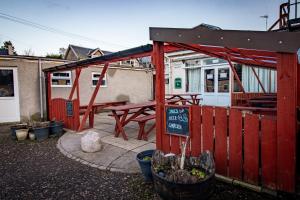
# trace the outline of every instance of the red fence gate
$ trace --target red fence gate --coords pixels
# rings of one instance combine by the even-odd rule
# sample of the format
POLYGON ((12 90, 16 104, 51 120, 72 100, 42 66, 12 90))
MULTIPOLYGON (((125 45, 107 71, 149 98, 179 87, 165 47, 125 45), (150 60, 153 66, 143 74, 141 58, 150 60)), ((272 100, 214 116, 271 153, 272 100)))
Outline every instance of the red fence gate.
POLYGON ((79 126, 79 101, 76 99, 72 100, 68 100, 60 98, 51 99, 49 103, 49 116, 50 120, 60 120, 64 122, 64 127, 73 130, 77 130, 79 126), (70 105, 69 107, 67 106, 70 105))
MULTIPOLYGON (((220 107, 204 106, 191 106, 191 124, 190 144, 188 148, 188 154, 196 156, 205 150, 212 151, 215 159, 216 167, 216 172, 221 175, 244 181, 252 184, 259 185, 272 189, 277 189, 276 174, 277 149, 276 132, 276 118, 247 113, 243 113, 239 110, 220 107)), ((178 154, 180 151, 180 143, 185 140, 185 137, 176 135, 162 134, 162 142, 161 149, 165 152, 172 152, 178 154)))

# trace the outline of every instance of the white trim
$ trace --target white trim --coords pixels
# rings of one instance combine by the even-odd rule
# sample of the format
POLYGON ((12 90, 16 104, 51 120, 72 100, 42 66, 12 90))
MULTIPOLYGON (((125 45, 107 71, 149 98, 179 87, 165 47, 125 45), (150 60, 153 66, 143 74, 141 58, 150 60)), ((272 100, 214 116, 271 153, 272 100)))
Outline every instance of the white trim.
MULTIPOLYGON (((97 86, 93 84, 93 80, 97 80, 98 82, 98 78, 95 78, 94 75, 96 74, 97 75, 101 75, 101 72, 92 72, 91 76, 92 78, 91 77, 92 87, 96 87, 97 86)), ((103 80, 105 80, 105 85, 101 85, 99 86, 105 88, 108 87, 107 80, 107 74, 105 73, 103 80)))
POLYGON ((51 87, 58 88, 67 88, 72 87, 73 83, 72 76, 72 72, 70 71, 61 71, 57 72, 51 73, 51 87), (70 84, 68 85, 58 85, 52 84, 53 77, 54 78, 60 80, 70 80, 70 84), (54 73, 68 73, 69 75, 69 77, 65 77, 53 76, 54 73))

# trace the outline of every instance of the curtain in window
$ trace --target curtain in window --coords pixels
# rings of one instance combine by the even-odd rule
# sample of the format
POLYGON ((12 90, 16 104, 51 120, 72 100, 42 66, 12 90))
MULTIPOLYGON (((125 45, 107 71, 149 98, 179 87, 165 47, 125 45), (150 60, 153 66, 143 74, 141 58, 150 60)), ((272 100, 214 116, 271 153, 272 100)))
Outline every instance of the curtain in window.
POLYGON ((188 92, 196 93, 200 93, 200 87, 201 81, 200 83, 201 77, 201 68, 197 68, 193 69, 189 69, 187 70, 188 80, 188 92))

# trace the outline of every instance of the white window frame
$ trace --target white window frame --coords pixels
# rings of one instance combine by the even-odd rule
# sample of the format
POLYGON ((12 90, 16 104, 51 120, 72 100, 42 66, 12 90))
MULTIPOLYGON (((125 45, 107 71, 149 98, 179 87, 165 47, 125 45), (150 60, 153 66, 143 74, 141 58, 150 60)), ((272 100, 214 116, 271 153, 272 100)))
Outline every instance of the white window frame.
POLYGON ((72 72, 70 71, 60 71, 62 72, 57 72, 51 73, 51 87, 72 87, 73 82, 72 77, 72 72), (53 78, 60 80, 70 80, 70 85, 53 85, 52 82, 53 78), (69 77, 64 77, 56 76, 52 75, 55 73, 68 73, 69 75, 69 77))
MULTIPOLYGON (((101 72, 92 72, 91 77, 92 87, 96 87, 97 86, 93 84, 93 80, 97 80, 98 82, 99 78, 98 77, 94 77, 94 75, 101 75, 101 72)), ((107 74, 105 73, 103 80, 105 80, 105 85, 100 85, 100 87, 107 87, 107 74)))

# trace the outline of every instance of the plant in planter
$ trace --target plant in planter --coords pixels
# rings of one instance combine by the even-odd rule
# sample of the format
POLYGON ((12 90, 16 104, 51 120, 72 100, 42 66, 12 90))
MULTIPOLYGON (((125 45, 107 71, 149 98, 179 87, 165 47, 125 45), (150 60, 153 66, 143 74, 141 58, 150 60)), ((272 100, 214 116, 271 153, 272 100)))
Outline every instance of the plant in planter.
POLYGON ((50 130, 49 134, 51 138, 52 137, 61 136, 63 133, 64 132, 63 127, 64 125, 62 121, 58 121, 54 120, 50 122, 50 127, 49 125, 50 130))
POLYGON ((47 139, 49 136, 49 122, 35 122, 34 124, 33 122, 32 129, 36 139, 39 141, 41 141, 47 139))
POLYGON ((147 151, 143 151, 139 153, 138 153, 136 158, 138 162, 140 167, 145 180, 146 181, 152 181, 151 163, 152 157, 154 150, 145 150, 147 151))
POLYGON ((23 123, 19 124, 17 124, 10 127, 11 131, 11 138, 14 140, 18 139, 17 138, 16 134, 16 130, 23 129, 27 129, 27 127, 28 129, 27 124, 23 123))
POLYGON ((155 151, 152 158, 152 172, 155 191, 164 199, 176 200, 178 199, 182 200, 183 199, 189 200, 196 199, 206 199, 210 197, 214 190, 214 181, 215 167, 213 158, 211 153, 208 151, 203 152, 199 157, 185 157, 185 153, 186 143, 182 148, 182 155, 172 155, 170 156, 158 150, 155 151))

